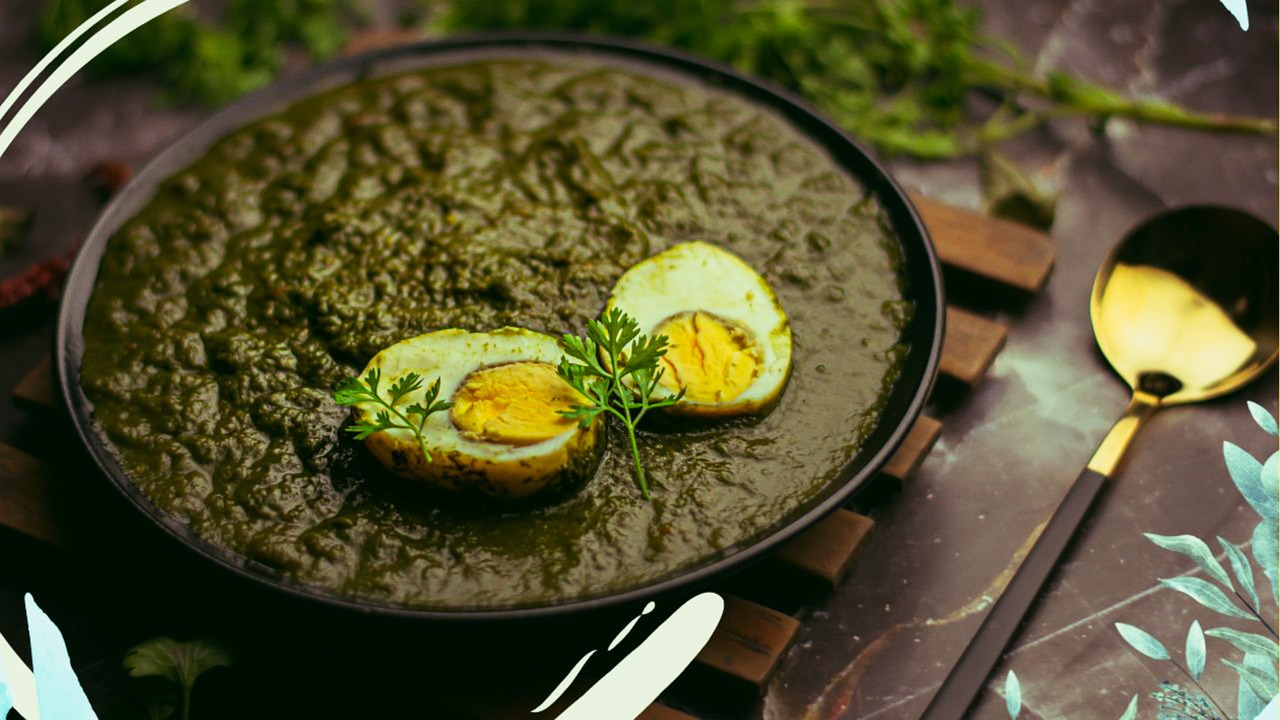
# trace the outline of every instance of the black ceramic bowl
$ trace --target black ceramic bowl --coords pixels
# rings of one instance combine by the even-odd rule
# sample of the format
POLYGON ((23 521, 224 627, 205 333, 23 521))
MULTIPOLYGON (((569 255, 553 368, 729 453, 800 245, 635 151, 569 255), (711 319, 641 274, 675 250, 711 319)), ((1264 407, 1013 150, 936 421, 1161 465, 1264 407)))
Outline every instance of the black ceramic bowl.
POLYGON ((227 107, 158 155, 107 206, 88 236, 70 272, 60 314, 55 347, 58 383, 79 436, 98 466, 132 507, 196 554, 253 584, 330 608, 402 618, 441 620, 512 619, 558 616, 589 609, 603 609, 658 594, 692 589, 770 551, 845 503, 879 471, 901 443, 927 399, 937 371, 944 327, 943 291, 938 261, 925 227, 904 192, 866 149, 793 95, 702 58, 634 42, 556 33, 523 33, 467 37, 402 46, 345 59, 270 86, 227 107), (905 294, 916 308, 902 338, 910 350, 878 422, 858 454, 827 487, 754 540, 730 547, 696 566, 646 585, 592 598, 544 606, 513 609, 452 611, 418 610, 359 601, 285 579, 268 568, 207 541, 157 507, 133 483, 92 425, 92 405, 79 385, 85 315, 105 246, 116 230, 148 202, 161 182, 200 157, 219 138, 257 119, 282 110, 301 99, 361 79, 472 60, 561 56, 606 58, 635 70, 709 84, 775 110, 831 155, 835 162, 870 189, 882 206, 904 251, 905 294))

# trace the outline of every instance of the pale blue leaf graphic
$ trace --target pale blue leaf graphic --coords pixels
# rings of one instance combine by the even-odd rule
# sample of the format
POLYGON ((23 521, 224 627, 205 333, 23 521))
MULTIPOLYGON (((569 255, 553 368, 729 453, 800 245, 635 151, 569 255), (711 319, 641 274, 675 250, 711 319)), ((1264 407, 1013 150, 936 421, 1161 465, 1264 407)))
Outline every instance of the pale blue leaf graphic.
POLYGON ((1270 679, 1265 676, 1265 671, 1259 668, 1247 667, 1224 659, 1223 663, 1235 670, 1253 693, 1267 702, 1276 695, 1276 686, 1274 679, 1270 679))
POLYGON ((1264 521, 1256 527, 1252 537, 1252 550, 1254 558, 1270 581, 1273 597, 1280 600, 1280 588, 1277 588, 1277 565, 1280 565, 1280 536, 1276 523, 1269 523, 1264 521))
POLYGON ((1236 579, 1247 594, 1251 604, 1255 609, 1259 607, 1259 601, 1256 591, 1253 574, 1253 569, 1243 551, 1237 546, 1220 537, 1216 538, 1227 555, 1236 579))
POLYGON ((1163 536, 1150 533, 1143 533, 1146 537, 1159 547, 1186 555, 1193 560, 1212 578, 1228 588, 1233 589, 1233 585, 1225 570, 1213 555, 1206 543, 1194 536, 1189 535, 1171 536, 1163 536))
POLYGON ((1188 671, 1195 680, 1199 680, 1204 670, 1206 657, 1205 636, 1198 621, 1194 621, 1189 629, 1186 641, 1185 656, 1188 671))
POLYGON ((1271 455, 1263 465, 1260 474, 1260 483, 1264 492, 1269 499, 1272 517, 1280 515, 1280 477, 1280 451, 1271 455))
POLYGON ((1249 30, 1249 20, 1247 4, 1247 0, 1221 0, 1222 4, 1235 18, 1243 31, 1249 30))
POLYGON ((1230 442, 1224 442, 1223 447, 1224 459, 1230 476, 1245 500, 1265 520, 1276 521, 1278 509, 1272 501, 1273 496, 1264 489, 1261 477, 1262 465, 1258 460, 1244 450, 1230 442))
POLYGON ((1163 645, 1155 638, 1146 632, 1132 625, 1124 623, 1117 623, 1114 625, 1126 642, 1136 650, 1146 656, 1156 660, 1170 660, 1170 655, 1163 645))
POLYGON ((1253 615, 1241 609, 1230 601, 1220 588, 1202 579, 1193 577, 1179 577, 1159 580, 1160 584, 1187 595, 1194 599, 1206 608, 1224 615, 1253 620, 1257 620, 1253 615))
POLYGON ((1119 719, 1120 720, 1135 720, 1138 709, 1138 696, 1134 695, 1131 700, 1125 711, 1119 719))
POLYGON ((1011 720, 1016 720, 1021 711, 1022 705, 1021 687, 1016 675, 1011 669, 1006 677, 1005 690, 1005 698, 1007 711, 1011 720))
POLYGON ((1264 679, 1268 681, 1269 685, 1272 689, 1273 696, 1277 693, 1278 679, 1279 681, 1276 662, 1269 662, 1254 666, 1245 665, 1260 673, 1264 679))
POLYGON ((1266 432, 1272 436, 1276 436, 1280 435, 1280 429, 1275 418, 1270 412, 1260 405, 1251 401, 1247 402, 1251 414, 1256 423, 1266 432))
POLYGON ((71 664, 63 636, 51 619, 38 606, 28 592, 25 600, 32 654, 32 668, 35 679, 36 693, 41 718, 45 720, 96 720, 96 715, 92 709, 71 664))
POLYGON ((1205 635, 1226 641, 1246 654, 1268 655, 1273 658, 1280 659, 1280 649, 1275 641, 1268 637, 1259 634, 1240 631, 1233 628, 1222 627, 1220 628, 1212 628, 1204 633, 1205 635))
MULTIPOLYGON (((1263 710, 1265 701, 1253 691, 1243 677, 1238 680, 1237 703, 1237 717, 1241 719, 1255 717, 1263 710)), ((1256 665, 1257 656, 1246 654, 1244 658, 1244 666, 1249 667, 1256 665)))
POLYGON ((1254 716, 1253 720, 1280 720, 1280 695, 1270 701, 1261 712, 1254 716))

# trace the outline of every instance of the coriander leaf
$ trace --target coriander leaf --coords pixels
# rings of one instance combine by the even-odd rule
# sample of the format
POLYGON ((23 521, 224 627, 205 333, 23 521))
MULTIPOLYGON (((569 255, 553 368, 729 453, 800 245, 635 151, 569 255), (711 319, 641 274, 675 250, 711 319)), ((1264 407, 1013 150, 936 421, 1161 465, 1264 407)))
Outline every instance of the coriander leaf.
POLYGON ((425 460, 430 463, 432 459, 423 431, 430 415, 450 409, 454 403, 437 400, 440 389, 440 381, 438 377, 424 393, 424 401, 411 404, 402 411, 398 406, 403 399, 422 388, 423 382, 421 374, 409 372, 391 384, 389 399, 383 398, 378 390, 381 380, 380 368, 371 368, 362 381, 357 375, 343 380, 334 389, 333 398, 339 406, 356 406, 371 404, 382 408, 372 412, 373 420, 356 421, 347 426, 346 430, 354 435, 357 440, 363 440, 376 433, 397 429, 407 430, 413 433, 425 460))
MULTIPOLYGON (((346 41, 346 27, 366 22, 365 0, 310 0, 282 2, 255 0, 231 0, 217 18, 204 17, 188 5, 163 14, 108 47, 88 68, 97 77, 127 76, 145 73, 156 77, 164 86, 163 97, 172 102, 198 102, 217 106, 270 82, 284 67, 288 46, 299 45, 315 60, 334 55, 346 41)), ((48 50, 54 47, 75 28, 108 4, 109 0, 54 0, 44 3, 35 27, 36 40, 48 50)))
POLYGON ((29 210, 12 207, 0 206, 0 257, 15 254, 22 248, 31 225, 33 213, 29 210))
MULTIPOLYGON (((645 3, 593 3, 582 0, 521 0, 483 3, 446 0, 431 21, 431 31, 546 28, 639 37, 710 57, 799 92, 853 135, 874 145, 882 153, 938 158, 975 154, 997 142, 1038 127, 1053 116, 1078 115, 1099 121, 1116 116, 1163 124, 1275 134, 1275 123, 1268 118, 1247 118, 1195 113, 1162 101, 1130 98, 1060 72, 1042 78, 1011 44, 982 35, 980 13, 954 0, 694 0, 655 0, 645 3), (976 123, 966 113, 965 101, 976 90, 1003 97, 1011 111, 976 123), (1034 110, 1022 106, 1025 98, 1034 101, 1034 110)), ((1038 218, 1043 218, 1043 208, 1034 208, 1038 218)))
POLYGON ((627 432, 634 464, 634 479, 644 498, 649 499, 650 495, 639 453, 636 429, 648 409, 670 406, 684 396, 683 388, 674 396, 655 402, 650 399, 663 373, 657 366, 659 358, 664 354, 667 341, 665 336, 648 337, 642 334, 636 321, 617 307, 604 312, 599 320, 588 321, 585 337, 564 336, 563 344, 566 357, 562 359, 557 368, 559 376, 588 400, 589 404, 575 406, 559 412, 585 428, 601 414, 606 412, 618 419, 627 432))
POLYGON ((166 636, 145 641, 129 650, 122 663, 132 677, 157 676, 179 685, 182 696, 182 719, 187 720, 190 714, 190 698, 195 682, 203 673, 214 668, 233 665, 231 656, 223 647, 206 640, 195 640, 181 643, 166 636))
POLYGON ((981 174, 985 208, 988 214, 1008 219, 1043 230, 1049 229, 1055 220, 1056 196, 1044 191, 1011 159, 991 148, 981 155, 981 174))
POLYGON ((393 405, 410 392, 417 390, 422 386, 422 378, 416 373, 410 372, 392 385, 391 390, 391 399, 390 401, 393 405))

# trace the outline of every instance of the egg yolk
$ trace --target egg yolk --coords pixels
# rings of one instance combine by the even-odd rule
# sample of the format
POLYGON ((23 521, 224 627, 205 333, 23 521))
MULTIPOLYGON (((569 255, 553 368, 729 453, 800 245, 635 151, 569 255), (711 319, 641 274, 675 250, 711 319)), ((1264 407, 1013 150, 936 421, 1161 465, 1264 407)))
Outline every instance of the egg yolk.
POLYGON ((549 363, 528 361, 508 363, 480 369, 469 374, 452 398, 451 420, 460 431, 476 439, 517 446, 531 445, 552 438, 572 429, 577 422, 558 413, 583 402, 581 396, 558 376, 556 368, 549 363))
POLYGON ((745 330, 704 312, 694 312, 674 316, 666 320, 654 331, 654 335, 666 335, 668 339, 667 351, 660 361, 664 373, 660 383, 674 392, 683 386, 687 399, 697 402, 713 403, 733 401, 755 380, 761 371, 762 357, 759 347, 745 330))

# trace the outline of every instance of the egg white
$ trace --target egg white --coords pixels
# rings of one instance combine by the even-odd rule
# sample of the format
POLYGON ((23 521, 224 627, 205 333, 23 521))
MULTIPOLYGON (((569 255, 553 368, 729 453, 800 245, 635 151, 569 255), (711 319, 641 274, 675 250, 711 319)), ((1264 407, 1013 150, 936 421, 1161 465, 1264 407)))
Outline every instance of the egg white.
MULTIPOLYGON (((397 475, 453 491, 476 492, 493 497, 516 499, 577 482, 593 474, 602 456, 604 431, 599 418, 585 429, 577 426, 543 441, 521 446, 470 438, 456 427, 448 410, 429 415, 422 433, 432 459, 425 459, 414 433, 406 429, 391 429, 372 434, 364 442, 375 457, 397 475)), ((515 362, 532 361, 558 365, 564 353, 556 339, 529 330, 508 327, 490 332, 470 332, 458 329, 447 329, 410 338, 383 350, 371 360, 361 377, 374 367, 380 369, 383 394, 401 376, 415 371, 423 378, 423 387, 401 400, 397 408, 424 402, 425 390, 438 378, 441 386, 437 400, 450 400, 474 370, 515 362)), ((355 406, 356 420, 371 420, 380 407, 372 402, 355 406)))
MULTIPOLYGON (((760 412, 770 407, 782 392, 790 375, 792 363, 792 334, 786 314, 768 282, 736 254, 705 242, 696 241, 676 245, 635 265, 624 273, 615 285, 605 311, 618 307, 636 320, 642 333, 651 334, 670 318, 688 313, 704 312, 744 330, 754 342, 761 356, 758 375, 736 398, 722 402, 697 401, 686 397, 667 410, 672 413, 699 416, 722 416, 760 412)), ((659 387, 656 397, 668 397, 675 393, 669 389, 659 387)))

